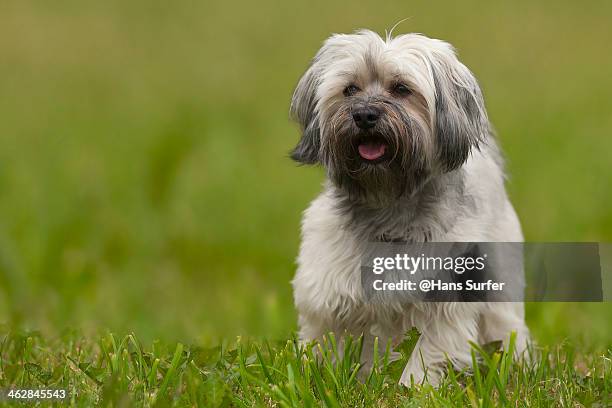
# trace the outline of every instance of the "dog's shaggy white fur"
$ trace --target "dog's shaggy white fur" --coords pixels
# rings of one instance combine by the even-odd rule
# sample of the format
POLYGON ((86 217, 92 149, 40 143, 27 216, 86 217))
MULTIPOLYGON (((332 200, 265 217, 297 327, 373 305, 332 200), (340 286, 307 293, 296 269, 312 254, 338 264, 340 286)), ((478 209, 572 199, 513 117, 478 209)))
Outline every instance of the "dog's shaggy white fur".
POLYGON ((297 162, 324 165, 328 176, 324 190, 305 212, 302 224, 302 239, 296 276, 293 281, 295 303, 299 313, 300 336, 304 340, 319 339, 328 332, 365 336, 364 361, 369 368, 375 336, 383 347, 388 339, 396 344, 412 326, 422 333, 401 378, 402 385, 427 380, 433 384, 440 380, 447 358, 459 369, 471 363, 470 341, 480 343, 508 339, 510 331, 516 331, 518 354, 525 349, 528 336, 522 303, 414 303, 391 307, 367 302, 364 298, 360 273, 361 256, 373 242, 396 240, 412 242, 519 242, 523 240, 519 221, 505 191, 503 163, 490 127, 479 87, 471 72, 456 58, 453 48, 444 42, 413 34, 384 39, 369 30, 347 35, 334 35, 327 40, 296 88, 292 103, 292 114, 302 127, 303 135, 292 156, 297 162), (364 109, 375 114, 365 126, 359 114, 364 109))

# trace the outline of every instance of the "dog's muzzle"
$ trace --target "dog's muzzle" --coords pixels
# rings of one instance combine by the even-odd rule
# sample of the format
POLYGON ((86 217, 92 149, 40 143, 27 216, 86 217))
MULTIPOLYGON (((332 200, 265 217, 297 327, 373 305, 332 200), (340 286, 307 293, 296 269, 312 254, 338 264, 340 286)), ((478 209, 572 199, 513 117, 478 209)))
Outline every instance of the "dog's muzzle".
POLYGON ((385 156, 387 151, 388 145, 383 138, 375 132, 375 128, 381 117, 381 111, 377 108, 373 106, 362 106, 353 109, 351 113, 354 123, 361 131, 357 138, 355 146, 360 158, 367 163, 374 164, 385 160, 385 156))

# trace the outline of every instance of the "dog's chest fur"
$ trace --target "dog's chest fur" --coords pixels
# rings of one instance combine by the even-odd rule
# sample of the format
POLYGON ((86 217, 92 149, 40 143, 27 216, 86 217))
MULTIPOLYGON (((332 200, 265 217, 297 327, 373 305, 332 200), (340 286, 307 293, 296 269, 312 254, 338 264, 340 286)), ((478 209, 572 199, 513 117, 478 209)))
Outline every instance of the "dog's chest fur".
POLYGON ((332 187, 328 187, 334 196, 335 206, 340 218, 338 222, 362 242, 429 242, 442 239, 452 229, 457 220, 475 209, 475 203, 472 197, 466 193, 464 183, 465 174, 460 170, 449 174, 445 174, 433 180, 427 181, 410 193, 385 205, 374 206, 368 203, 355 201, 347 194, 332 187))
POLYGON ((423 242, 428 241, 444 241, 450 229, 464 213, 471 211, 471 202, 463 190, 463 184, 459 176, 452 180, 444 180, 445 186, 435 185, 426 186, 423 191, 385 208, 375 208, 353 202, 329 184, 325 192, 311 204, 304 217, 302 250, 299 258, 300 270, 308 273, 297 273, 294 283, 296 302, 303 313, 305 308, 320 317, 326 315, 336 330, 362 331, 371 329, 371 322, 378 322, 402 331, 401 321, 406 318, 409 306, 385 307, 365 303, 362 296, 360 269, 361 256, 368 251, 368 246, 385 241, 423 242))

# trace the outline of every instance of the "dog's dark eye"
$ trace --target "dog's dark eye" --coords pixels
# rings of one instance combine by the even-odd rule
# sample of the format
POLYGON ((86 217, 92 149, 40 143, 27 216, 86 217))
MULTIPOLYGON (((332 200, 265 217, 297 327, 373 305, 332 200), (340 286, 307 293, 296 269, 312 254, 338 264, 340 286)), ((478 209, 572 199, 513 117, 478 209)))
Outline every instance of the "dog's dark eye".
POLYGON ((343 93, 346 97, 355 95, 360 89, 355 85, 353 84, 351 84, 344 89, 343 93))
POLYGON ((399 96, 407 96, 411 94, 413 92, 405 84, 401 83, 397 83, 393 85, 392 90, 393 93, 399 96))

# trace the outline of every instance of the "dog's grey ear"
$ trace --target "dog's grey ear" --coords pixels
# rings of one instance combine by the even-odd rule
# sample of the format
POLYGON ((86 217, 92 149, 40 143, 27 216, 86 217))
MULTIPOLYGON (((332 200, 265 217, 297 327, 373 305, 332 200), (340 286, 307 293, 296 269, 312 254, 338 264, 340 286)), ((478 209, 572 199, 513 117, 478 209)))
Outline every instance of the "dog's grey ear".
POLYGON ((458 60, 452 48, 449 44, 447 50, 435 52, 432 56, 432 70, 435 87, 436 108, 435 113, 435 130, 439 162, 443 164, 445 170, 449 171, 459 168, 468 158, 472 148, 479 149, 479 144, 487 137, 489 130, 489 124, 480 87, 470 70, 458 60))
POLYGON ((319 77, 317 65, 317 60, 316 56, 311 65, 299 82, 293 94, 290 111, 291 117, 300 124, 302 132, 302 136, 296 147, 292 151, 290 155, 292 159, 300 163, 307 164, 314 164, 319 163, 320 139, 320 132, 319 123, 316 112, 316 92, 318 85, 319 77))

